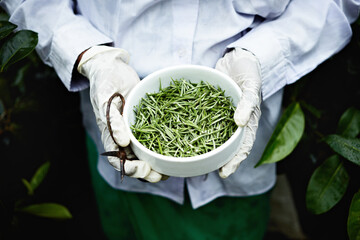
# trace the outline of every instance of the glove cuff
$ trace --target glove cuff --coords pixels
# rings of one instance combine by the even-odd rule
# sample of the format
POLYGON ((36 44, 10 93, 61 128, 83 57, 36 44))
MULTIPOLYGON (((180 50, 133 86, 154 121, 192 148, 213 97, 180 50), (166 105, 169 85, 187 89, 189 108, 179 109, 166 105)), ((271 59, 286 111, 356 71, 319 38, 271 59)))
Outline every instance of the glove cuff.
POLYGON ((242 48, 236 47, 234 50, 235 56, 246 58, 256 63, 257 64, 259 73, 261 73, 261 68, 259 59, 258 59, 254 53, 244 48, 242 48))
POLYGON ((78 64, 77 69, 78 72, 84 75, 86 75, 84 70, 83 67, 85 63, 96 56, 98 56, 105 53, 117 58, 120 58, 123 62, 127 64, 129 61, 130 56, 128 52, 126 50, 119 48, 110 47, 106 46, 93 46, 79 55, 79 60, 78 64))

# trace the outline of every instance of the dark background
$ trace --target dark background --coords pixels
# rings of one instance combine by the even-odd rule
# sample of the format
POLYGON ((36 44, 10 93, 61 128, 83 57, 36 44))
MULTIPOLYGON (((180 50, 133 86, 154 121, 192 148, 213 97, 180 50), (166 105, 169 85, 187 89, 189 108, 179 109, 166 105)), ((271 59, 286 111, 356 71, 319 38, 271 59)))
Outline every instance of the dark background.
POLYGON ((19 124, 15 134, 6 134, 0 147, 0 190, 2 205, 0 212, 2 222, 0 226, 0 240, 4 235, 4 239, 19 239, 25 237, 34 237, 34 239, 74 239, 79 238, 102 239, 102 234, 97 213, 97 208, 92 190, 86 151, 84 130, 82 126, 81 114, 79 110, 79 93, 69 93, 51 69, 43 65, 39 64, 29 71, 29 78, 25 79, 26 96, 23 101, 24 109, 13 116, 12 121, 19 124), (13 212, 13 204, 20 199, 25 199, 26 203, 56 202, 65 206, 70 210, 73 218, 69 220, 51 220, 13 212), (39 166, 46 161, 50 161, 49 172, 31 199, 27 199, 26 195, 27 191, 21 181, 22 177, 29 181, 39 166))

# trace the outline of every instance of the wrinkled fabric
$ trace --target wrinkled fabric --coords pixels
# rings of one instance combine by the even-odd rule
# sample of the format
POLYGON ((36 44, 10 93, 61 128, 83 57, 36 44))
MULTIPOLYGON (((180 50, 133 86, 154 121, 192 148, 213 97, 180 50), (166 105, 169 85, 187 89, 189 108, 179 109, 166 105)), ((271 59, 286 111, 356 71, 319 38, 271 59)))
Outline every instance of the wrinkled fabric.
MULTIPOLYGON (((203 176, 188 178, 173 178, 154 184, 145 183, 127 177, 121 184, 119 175, 103 157, 99 158, 98 168, 100 173, 109 184, 115 188, 131 191, 144 192, 160 195, 182 203, 184 198, 184 189, 186 185, 194 208, 201 206, 220 196, 239 196, 252 195, 265 192, 275 184, 275 164, 263 165, 255 169, 254 166, 260 158, 278 120, 281 109, 283 87, 294 82, 311 71, 328 58, 339 51, 349 42, 352 35, 350 25, 359 15, 359 1, 351 0, 344 1, 338 0, 273 0, 269 1, 257 0, 237 0, 211 1, 189 0, 106 0, 102 1, 88 0, 78 0, 75 6, 72 1, 60 0, 2 0, 0 5, 11 14, 10 21, 19 25, 19 29, 30 29, 39 33, 39 43, 36 49, 43 61, 53 67, 64 84, 71 91, 78 91, 86 89, 89 85, 87 79, 74 75, 74 64, 79 54, 84 50, 94 45, 107 44, 127 50, 130 55, 129 65, 134 68, 141 78, 158 69, 176 64, 195 64, 215 67, 216 61, 232 48, 238 47, 246 49, 255 54, 260 63, 262 79, 262 93, 261 116, 254 146, 248 158, 241 163, 237 171, 227 179, 221 179, 216 171, 207 175, 207 179, 203 176)), ((91 107, 87 90, 81 92, 85 128, 95 142, 100 153, 104 151, 91 107)))

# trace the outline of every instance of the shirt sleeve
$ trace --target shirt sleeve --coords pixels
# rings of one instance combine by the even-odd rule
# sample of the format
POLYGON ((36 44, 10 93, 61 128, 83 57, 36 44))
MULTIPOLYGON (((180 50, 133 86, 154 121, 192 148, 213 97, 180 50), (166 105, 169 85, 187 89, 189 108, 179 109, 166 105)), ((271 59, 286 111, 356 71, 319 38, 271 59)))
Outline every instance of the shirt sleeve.
POLYGON ((77 57, 81 52, 94 45, 107 44, 112 42, 112 40, 93 27, 89 21, 83 17, 74 13, 73 8, 73 2, 70 0, 29 0, 25 1, 21 0, 3 0, 0 4, 3 9, 9 13, 10 17, 9 21, 18 25, 18 29, 28 29, 37 32, 39 37, 39 41, 36 50, 38 54, 45 64, 53 67, 59 77, 69 91, 79 91, 88 87, 88 83, 87 79, 79 74, 74 74, 74 68, 77 57))
POLYGON ((281 15, 273 19, 267 19, 238 40, 228 46, 228 48, 240 47, 248 50, 256 55, 261 65, 262 82, 262 92, 264 100, 286 85, 294 82, 317 67, 321 63, 342 49, 350 40, 352 35, 351 24, 358 17, 359 11, 359 1, 303 0, 294 0, 289 3, 287 7, 281 15))

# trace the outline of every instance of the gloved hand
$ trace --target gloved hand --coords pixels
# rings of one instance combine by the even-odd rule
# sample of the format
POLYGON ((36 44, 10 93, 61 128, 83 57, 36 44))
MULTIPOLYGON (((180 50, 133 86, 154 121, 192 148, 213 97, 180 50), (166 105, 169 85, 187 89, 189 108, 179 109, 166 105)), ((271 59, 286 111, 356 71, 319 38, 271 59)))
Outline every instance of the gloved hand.
POLYGON ((255 56, 250 52, 240 48, 236 48, 227 53, 223 58, 219 59, 216 65, 216 69, 228 75, 238 84, 241 89, 243 94, 238 104, 234 115, 234 119, 237 125, 244 128, 244 134, 242 146, 239 151, 232 160, 219 169, 219 174, 221 178, 226 178, 237 170, 241 162, 246 159, 250 152, 254 143, 259 120, 261 113, 260 109, 261 97, 261 75, 259 62, 255 56))
MULTIPOLYGON (((120 98, 114 98, 110 110, 110 119, 114 140, 112 138, 107 126, 106 113, 107 103, 109 99, 115 92, 119 92, 126 98, 133 87, 140 81, 136 72, 127 64, 129 60, 129 55, 125 50, 117 48, 104 46, 94 46, 89 49, 79 56, 79 61, 77 71, 89 79, 90 87, 90 95, 91 101, 95 115, 97 124, 101 132, 101 136, 102 142, 106 151, 115 151, 119 150, 118 145, 122 147, 128 147, 130 140, 126 130, 123 118, 118 109, 122 104, 120 98)), ((150 182, 157 182, 161 180, 162 175, 152 170, 149 164, 140 160, 125 161, 124 168, 125 174, 131 177, 144 179, 150 182)), ((120 159, 116 157, 108 157, 108 161, 116 170, 120 171, 120 159)))

